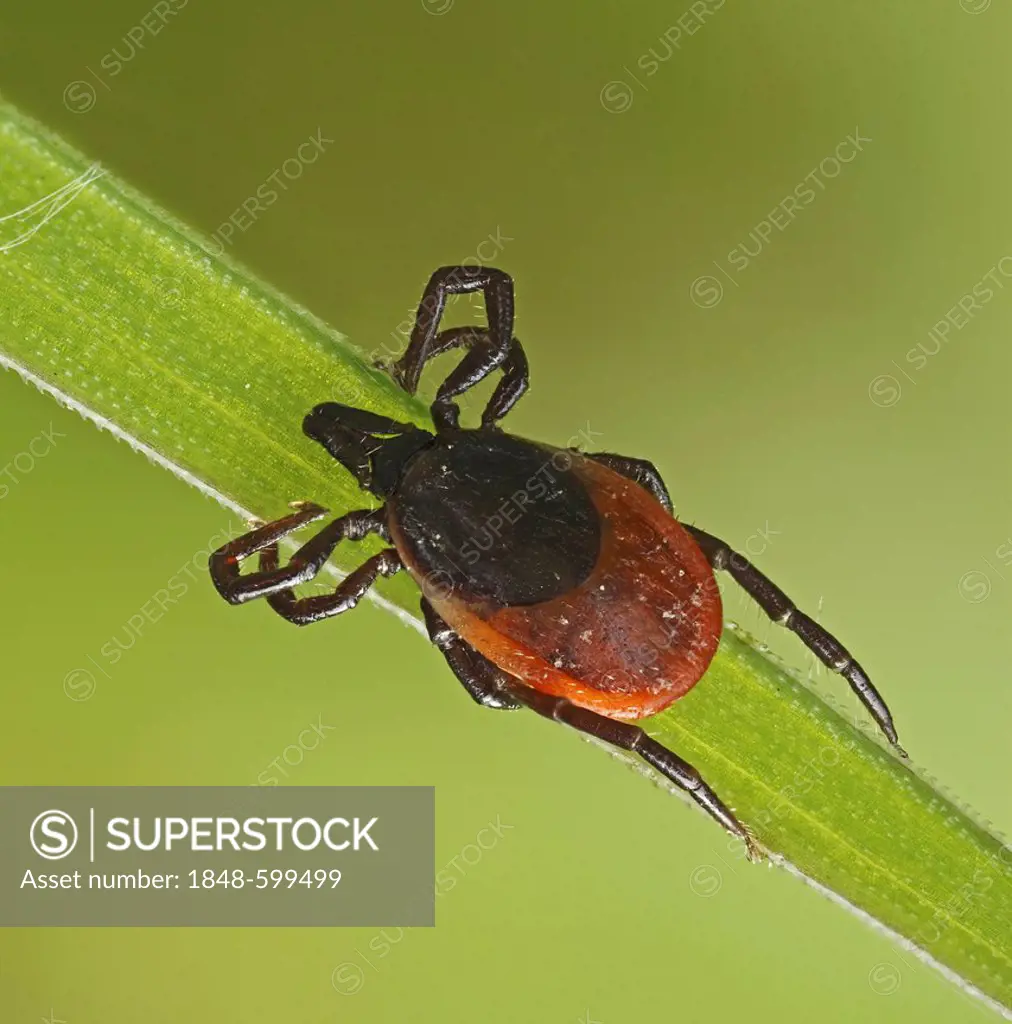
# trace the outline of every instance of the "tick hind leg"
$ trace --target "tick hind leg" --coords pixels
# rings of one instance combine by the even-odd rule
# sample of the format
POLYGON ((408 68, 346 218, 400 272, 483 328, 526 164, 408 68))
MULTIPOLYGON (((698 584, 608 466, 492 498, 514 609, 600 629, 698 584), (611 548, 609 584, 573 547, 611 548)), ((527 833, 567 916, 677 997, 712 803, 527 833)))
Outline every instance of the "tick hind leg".
MULTIPOLYGON (((683 523, 684 528, 693 536, 714 569, 728 571, 732 577, 760 606, 770 618, 792 630, 825 665, 844 677, 889 740, 901 755, 907 755, 899 744, 891 714, 885 702, 861 666, 835 637, 798 609, 786 595, 743 556, 735 552, 723 541, 697 528, 683 523)), ((599 462, 642 485, 671 513, 672 507, 667 490, 656 468, 648 461, 607 453, 589 453, 587 457, 599 462)))
POLYGON ((435 611, 427 600, 422 599, 421 606, 430 640, 443 654, 450 668, 472 698, 482 706, 494 709, 516 710, 522 706, 510 693, 512 678, 479 653, 456 634, 435 611))
POLYGON ((690 764, 652 738, 641 728, 628 723, 614 720, 573 704, 564 698, 552 696, 515 683, 513 692, 523 704, 544 717, 558 721, 615 746, 637 754, 662 775, 688 793, 694 801, 732 835, 744 842, 749 858, 755 862, 763 858, 758 845, 750 831, 723 802, 690 764))
POLYGON ((772 620, 796 633, 807 647, 828 667, 844 677, 885 735, 903 757, 907 755, 899 743, 891 714, 885 702, 861 666, 835 637, 806 614, 800 611, 784 592, 740 554, 735 552, 723 541, 693 526, 682 524, 694 538, 714 568, 726 571, 757 603, 772 620))
POLYGON ((745 843, 750 859, 762 859, 759 849, 751 833, 711 789, 692 766, 649 736, 639 727, 611 719, 575 705, 564 698, 550 696, 528 687, 496 666, 459 637, 423 598, 422 608, 430 638, 443 654, 454 673, 474 700, 487 708, 514 709, 524 706, 547 718, 563 723, 613 745, 637 754, 665 777, 687 792, 693 800, 730 833, 745 843))
POLYGON ((528 376, 527 361, 520 343, 513 337, 514 299, 512 279, 502 271, 488 267, 446 266, 434 272, 423 293, 407 350, 392 368, 393 377, 409 394, 415 394, 425 364, 437 355, 457 346, 467 346, 466 355, 438 389, 431 411, 438 429, 454 428, 460 412, 452 399, 477 384, 499 367, 504 375, 483 414, 482 425, 489 426, 504 416, 527 388, 528 376), (439 333, 438 328, 449 296, 478 291, 484 293, 488 326, 484 328, 455 328, 439 333))
POLYGON ((353 607, 380 575, 389 576, 403 568, 400 559, 393 549, 380 552, 346 577, 331 594, 297 598, 291 588, 309 581, 319 573, 341 540, 360 540, 372 532, 386 537, 383 509, 355 511, 334 520, 295 552, 286 566, 279 567, 278 542, 284 537, 326 515, 326 509, 309 503, 297 507, 296 512, 275 522, 261 526, 221 547, 210 556, 209 567, 216 590, 230 603, 239 604, 262 597, 284 618, 301 625, 338 614, 353 607), (259 570, 240 576, 240 561, 258 552, 260 556, 259 570))

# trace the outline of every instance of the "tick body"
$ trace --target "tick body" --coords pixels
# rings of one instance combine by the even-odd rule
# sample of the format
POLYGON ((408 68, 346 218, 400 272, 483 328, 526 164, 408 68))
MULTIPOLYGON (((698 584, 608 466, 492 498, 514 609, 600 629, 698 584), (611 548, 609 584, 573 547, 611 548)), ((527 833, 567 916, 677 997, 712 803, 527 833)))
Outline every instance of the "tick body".
POLYGON ((432 432, 338 403, 323 403, 309 412, 302 427, 384 505, 335 518, 280 566, 278 541, 327 513, 317 505, 297 502, 294 513, 231 541, 212 555, 209 568, 218 591, 233 604, 263 597, 279 615, 302 626, 352 609, 379 576, 407 570, 420 585, 422 611, 431 639, 474 701, 490 709, 527 708, 635 753, 677 785, 759 857, 754 837, 689 764, 632 723, 670 706, 703 676, 718 647, 723 613, 714 570, 727 571, 772 619, 792 630, 828 666, 845 677, 893 745, 898 741, 888 709, 862 668, 835 638, 801 611, 770 580, 718 538, 674 519, 667 491, 652 463, 619 455, 559 449, 504 433, 497 424, 528 387, 527 359, 513 332, 513 289, 510 277, 493 268, 443 267, 433 275, 422 297, 408 349, 391 371, 403 388, 414 394, 425 364, 434 356, 460 346, 465 355, 435 393, 432 432), (392 544, 346 577, 331 593, 299 598, 292 589, 317 575, 341 540, 358 540, 374 532, 392 544), (437 330, 449 294, 483 290, 489 326, 437 330), (497 370, 502 374, 476 429, 462 428, 454 398, 497 370), (259 570, 240 575, 240 561, 259 552, 259 570))
POLYGON ((658 712, 687 691, 702 676, 716 650, 721 628, 721 604, 711 567, 692 537, 638 484, 580 454, 539 445, 503 434, 470 432, 447 435, 419 454, 405 472, 402 485, 388 503, 388 523, 392 539, 406 569, 419 581, 434 611, 472 648, 527 686, 614 718, 635 719, 658 712))

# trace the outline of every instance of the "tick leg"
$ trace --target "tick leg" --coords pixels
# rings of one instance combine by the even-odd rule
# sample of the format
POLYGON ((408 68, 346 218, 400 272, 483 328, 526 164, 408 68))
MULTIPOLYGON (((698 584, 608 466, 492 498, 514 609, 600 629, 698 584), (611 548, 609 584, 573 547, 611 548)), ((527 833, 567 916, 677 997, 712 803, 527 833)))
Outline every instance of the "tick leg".
POLYGON ((393 373, 399 384, 412 395, 416 391, 424 364, 430 359, 440 320, 449 296, 481 290, 484 294, 489 329, 499 348, 505 348, 512 336, 514 307, 512 278, 498 269, 475 266, 444 266, 434 272, 424 290, 417 312, 407 352, 394 364, 393 373))
POLYGON ((692 798, 730 833, 745 842, 751 860, 760 860, 761 856, 754 837, 689 764, 646 734, 641 728, 605 717, 577 706, 565 699, 544 694, 528 687, 500 669, 460 638, 434 610, 425 598, 421 605, 430 639, 441 650, 454 673, 474 700, 487 708, 514 709, 525 706, 545 717, 561 722, 611 744, 636 753, 664 776, 689 793, 692 798))
POLYGON ((504 417, 526 391, 529 384, 529 371, 526 356, 519 341, 513 337, 505 348, 497 344, 488 328, 457 327, 440 332, 433 343, 429 359, 455 347, 465 347, 470 350, 439 387, 432 408, 432 414, 438 428, 458 427, 459 409, 452 399, 482 380, 497 368, 501 368, 502 376, 487 404, 481 418, 482 426, 489 426, 504 417))
POLYGON ((606 717, 573 704, 564 698, 548 695, 514 682, 513 692, 523 704, 543 716, 563 723, 613 745, 637 754, 665 777, 687 792, 695 802, 731 834, 745 843, 750 860, 761 860, 761 854, 755 838, 747 827, 740 822, 690 764, 646 734, 642 728, 606 717))
POLYGON ((462 640, 435 611, 427 600, 422 599, 421 607, 430 639, 443 654, 450 668, 472 698, 486 708, 514 710, 522 706, 510 693, 512 678, 462 640))
POLYGON ((899 744, 891 714, 885 702, 861 666, 836 638, 797 607, 781 590, 742 555, 733 551, 725 542, 695 527, 683 524, 699 545, 714 569, 726 571, 759 605, 771 619, 796 633, 807 647, 828 667, 844 677, 885 735, 903 757, 907 755, 899 744))
POLYGON ((450 399, 479 382, 502 365, 506 377, 483 415, 483 424, 488 425, 507 411, 526 389, 527 367, 523 352, 513 337, 514 300, 512 279, 499 269, 485 267, 447 266, 436 270, 424 290, 407 350, 392 368, 393 377, 410 394, 415 394, 424 365, 438 353, 459 344, 469 344, 470 350, 440 388, 432 408, 433 417, 440 427, 453 427, 456 422, 456 408, 450 399), (484 293, 488 326, 485 330, 459 329, 457 334, 437 331, 449 296, 478 290, 484 293))
MULTIPOLYGON (((292 589, 285 589, 269 594, 266 599, 271 608, 283 618, 297 625, 306 625, 341 614, 355 607, 380 576, 389 577, 401 570, 403 565, 397 551, 391 548, 374 555, 343 579, 331 593, 298 598, 292 589)), ((276 544, 263 550, 260 559, 260 570, 270 572, 276 570, 278 565, 278 549, 276 544)))
POLYGON ((359 540, 371 533, 385 534, 384 509, 354 511, 333 521, 296 551, 286 567, 276 567, 239 576, 239 564, 241 560, 259 551, 275 547, 281 538, 326 515, 326 510, 316 504, 306 504, 293 514, 258 528, 225 544, 211 555, 209 564, 212 580, 217 590, 229 603, 240 604, 308 581, 318 573, 342 539, 359 540))
POLYGON ((502 376, 482 415, 482 426, 491 425, 504 417, 529 388, 529 369, 526 356, 518 340, 513 338, 506 358, 502 365, 502 376))
POLYGON ((611 453, 587 453, 586 457, 606 466, 623 476, 639 484, 651 493, 670 514, 674 511, 669 494, 658 470, 650 461, 611 453))

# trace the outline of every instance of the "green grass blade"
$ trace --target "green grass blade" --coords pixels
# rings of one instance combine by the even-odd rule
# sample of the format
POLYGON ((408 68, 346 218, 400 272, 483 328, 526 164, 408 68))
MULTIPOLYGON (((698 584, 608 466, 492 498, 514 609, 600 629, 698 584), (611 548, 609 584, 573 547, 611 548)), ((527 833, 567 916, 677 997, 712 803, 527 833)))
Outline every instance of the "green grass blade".
MULTIPOLYGON (((0 361, 122 435, 176 472, 227 503, 265 518, 281 515, 292 498, 310 498, 336 511, 363 505, 362 494, 347 474, 301 434, 301 417, 316 402, 329 398, 425 424, 426 411, 363 361, 334 331, 241 269, 202 249, 200 237, 98 168, 10 106, 0 106, 0 361)), ((690 759, 782 863, 909 942, 923 956, 996 1009, 1012 1005, 1012 851, 972 817, 731 629, 703 685, 647 724, 651 733, 690 759)), ((415 610, 417 597, 403 578, 384 590, 390 607, 415 610)))

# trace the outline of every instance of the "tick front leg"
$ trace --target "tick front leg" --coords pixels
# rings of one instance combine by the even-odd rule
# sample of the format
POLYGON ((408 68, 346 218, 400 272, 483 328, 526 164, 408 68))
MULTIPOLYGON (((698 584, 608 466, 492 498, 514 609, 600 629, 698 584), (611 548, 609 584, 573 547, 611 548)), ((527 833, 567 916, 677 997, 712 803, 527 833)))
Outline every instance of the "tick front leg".
POLYGON ((760 848, 751 832, 720 799, 690 764, 652 738, 640 727, 614 720, 573 704, 565 698, 550 696, 515 682, 512 693, 526 706, 543 716, 563 723, 613 745, 637 754, 664 776, 689 794, 691 798, 729 833, 744 842, 750 859, 756 861, 763 859, 760 848))
POLYGON ((510 688, 513 679, 461 639, 435 611, 426 599, 422 599, 421 606, 430 640, 443 654, 450 668, 472 698, 482 706, 494 709, 514 710, 523 706, 511 695, 510 688))
POLYGON ((430 346, 426 360, 458 347, 467 349, 465 356, 440 385, 430 411, 438 429, 456 428, 459 424, 459 409, 452 399, 484 379, 496 369, 501 369, 502 375, 486 405, 481 420, 483 426, 490 426, 504 417, 526 391, 529 385, 529 371, 526 356, 518 339, 512 337, 506 346, 499 345, 488 328, 459 327, 447 329, 439 333, 430 346))
POLYGON ((416 314, 415 323, 406 352, 393 366, 393 375, 400 385, 411 394, 415 393, 424 366, 432 356, 439 324, 449 296, 481 290, 484 294, 488 326, 494 347, 504 353, 512 338, 514 311, 513 282, 509 275, 495 268, 476 266, 446 266, 435 270, 426 286, 416 314))
MULTIPOLYGON (((298 598, 292 589, 285 589, 268 595, 266 599, 271 608, 283 618, 297 625, 306 625, 341 614, 355 607, 380 576, 387 577, 392 576, 404 567, 397 550, 389 548, 371 557, 339 583, 331 593, 298 598)), ((278 549, 276 544, 262 551, 260 561, 260 570, 270 572, 276 570, 278 565, 278 549)))
POLYGON ((529 388, 529 369, 525 353, 519 341, 513 336, 505 346, 500 344, 488 328, 449 328, 440 333, 433 344, 431 357, 458 346, 469 349, 462 360, 450 373, 438 389, 431 411, 437 428, 458 427, 459 409, 452 399, 474 386, 497 369, 501 369, 502 375, 482 414, 481 421, 483 426, 489 426, 504 417, 529 388))
POLYGON ((438 354, 458 345, 466 346, 468 351, 438 389, 430 411, 439 431, 457 428, 459 411, 452 399, 475 385, 501 367, 504 375, 482 415, 482 426, 491 426, 509 410, 528 388, 528 368, 523 349, 513 336, 514 302, 513 282, 509 275, 495 268, 475 266, 446 266, 434 272, 423 293, 407 350, 390 369, 394 378, 410 395, 416 392, 424 366, 438 354), (484 294, 487 318, 487 328, 452 328, 440 333, 438 329, 449 296, 479 290, 484 294))
POLYGON ((734 551, 723 541, 695 527, 683 524, 699 545, 714 569, 726 571, 756 602, 772 620, 796 633, 802 641, 827 667, 843 676, 890 742, 903 757, 907 756, 899 742, 891 714, 885 702, 861 666, 835 637, 803 612, 767 577, 757 569, 742 555, 734 551))
POLYGON ((319 572, 342 539, 358 540, 370 533, 385 535, 384 509, 355 511, 333 521, 294 553, 288 566, 270 568, 240 576, 239 562, 257 552, 276 546, 280 539, 304 526, 325 516, 327 511, 319 505, 306 503, 299 506, 296 512, 275 522, 260 527, 225 544, 211 555, 209 565, 212 580, 217 590, 229 603, 240 604, 307 582, 319 572))

